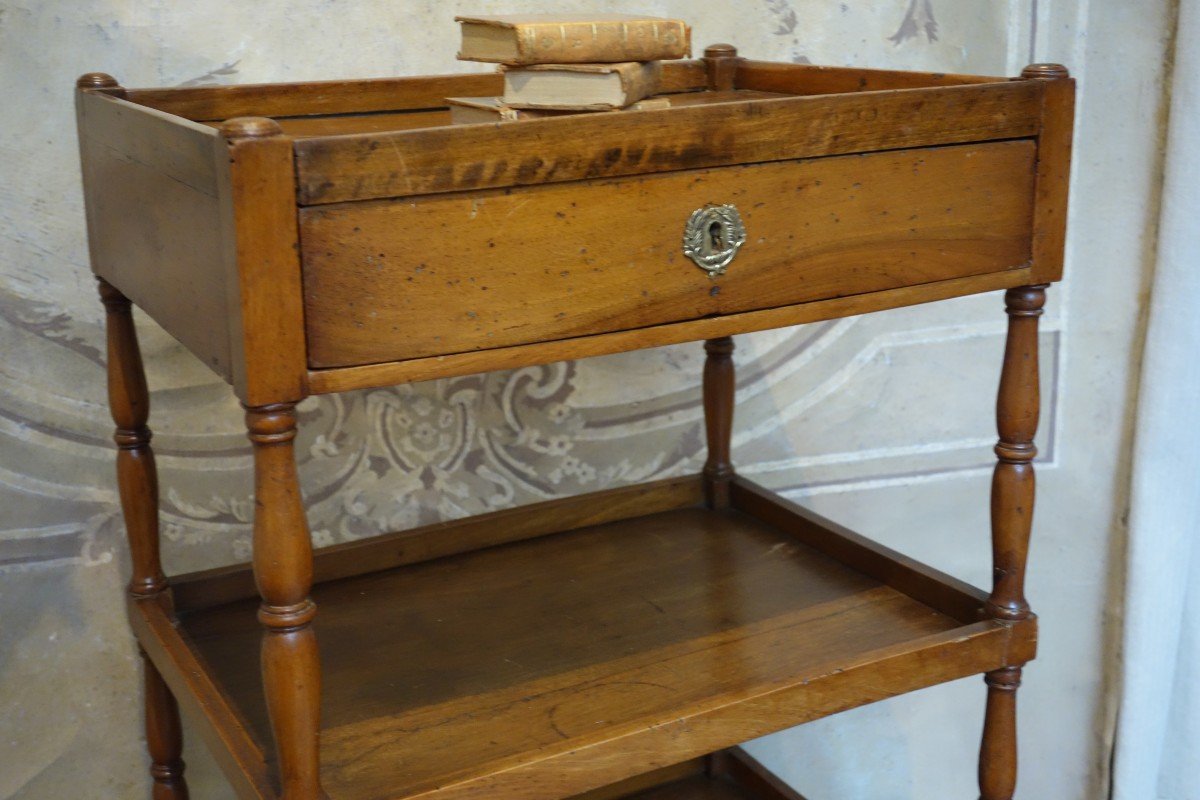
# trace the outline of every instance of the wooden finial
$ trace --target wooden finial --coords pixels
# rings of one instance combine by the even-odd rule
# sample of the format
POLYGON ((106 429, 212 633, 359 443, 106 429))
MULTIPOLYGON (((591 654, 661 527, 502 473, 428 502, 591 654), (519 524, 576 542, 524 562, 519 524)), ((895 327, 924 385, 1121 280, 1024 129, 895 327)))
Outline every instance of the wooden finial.
POLYGON ((266 138, 283 134, 282 128, 275 120, 265 117, 236 117, 225 121, 220 126, 220 132, 226 139, 243 139, 266 138))
POLYGON ((704 52, 708 86, 709 91, 728 91, 734 89, 738 61, 736 48, 732 44, 719 43, 708 46, 704 52))
POLYGON ((1021 73, 1021 77, 1025 79, 1056 80, 1065 79, 1070 77, 1068 69, 1064 66, 1060 64, 1048 63, 1039 63, 1026 66, 1021 73))
POLYGON ((115 78, 105 73, 99 72, 91 72, 83 75, 78 78, 76 82, 76 86, 81 89, 104 89, 119 88, 119 83, 115 78))
POLYGON ((738 56, 736 47, 731 44, 725 43, 717 43, 707 47, 704 51, 704 58, 730 58, 738 56))

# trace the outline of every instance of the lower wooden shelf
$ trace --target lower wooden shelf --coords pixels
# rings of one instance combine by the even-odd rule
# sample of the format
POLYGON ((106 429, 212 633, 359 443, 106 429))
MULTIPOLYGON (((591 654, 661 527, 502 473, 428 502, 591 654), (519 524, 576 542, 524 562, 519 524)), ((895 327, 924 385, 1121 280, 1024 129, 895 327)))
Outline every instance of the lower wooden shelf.
MULTIPOLYGON (((322 781, 331 800, 506 798, 510 800, 546 800, 585 792, 841 710, 949 680, 1027 661, 1035 654, 1036 622, 1002 623, 982 619, 983 593, 876 544, 741 479, 734 483, 730 510, 705 509, 699 478, 684 478, 546 503, 327 549, 316 557, 317 634, 323 667, 322 781)), ((161 602, 130 602, 135 631, 185 707, 199 722, 242 797, 273 797, 271 739, 259 679, 257 601, 248 567, 195 573, 175 580, 176 613, 161 602)), ((698 794, 645 794, 644 799, 750 797, 723 783, 693 776, 698 794)))
POLYGON ((705 757, 635 777, 623 782, 577 796, 571 800, 805 800, 802 796, 774 776, 741 748, 730 748, 705 757))

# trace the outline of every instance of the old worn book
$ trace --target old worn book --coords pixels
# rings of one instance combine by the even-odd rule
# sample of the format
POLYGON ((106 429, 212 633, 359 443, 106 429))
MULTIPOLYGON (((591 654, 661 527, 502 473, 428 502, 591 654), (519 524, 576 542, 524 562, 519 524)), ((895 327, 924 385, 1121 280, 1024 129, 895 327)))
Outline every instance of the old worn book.
POLYGON ((682 20, 614 14, 581 14, 577 15, 529 15, 463 16, 455 17, 462 27, 462 44, 458 59, 520 65, 574 63, 608 63, 683 58, 690 55, 690 29, 682 20))
POLYGON ((623 108, 657 92, 661 73, 660 61, 607 64, 578 64, 534 65, 526 67, 511 67, 504 69, 504 103, 516 108, 530 108, 588 110, 601 110, 623 108))
MULTIPOLYGON (((533 109, 514 108, 505 104, 502 97, 446 97, 450 112, 452 124, 466 124, 506 122, 582 113, 589 113, 576 110, 533 109)), ((666 97, 647 98, 634 104, 623 110, 657 110, 671 108, 671 100, 666 97)))

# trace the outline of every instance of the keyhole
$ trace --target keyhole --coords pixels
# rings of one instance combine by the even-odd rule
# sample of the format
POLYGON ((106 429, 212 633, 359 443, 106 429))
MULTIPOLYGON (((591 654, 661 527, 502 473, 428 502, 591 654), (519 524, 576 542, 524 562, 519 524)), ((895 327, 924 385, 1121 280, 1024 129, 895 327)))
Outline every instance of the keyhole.
POLYGON ((709 224, 708 233, 712 250, 717 251, 722 249, 722 226, 720 222, 715 221, 709 224))

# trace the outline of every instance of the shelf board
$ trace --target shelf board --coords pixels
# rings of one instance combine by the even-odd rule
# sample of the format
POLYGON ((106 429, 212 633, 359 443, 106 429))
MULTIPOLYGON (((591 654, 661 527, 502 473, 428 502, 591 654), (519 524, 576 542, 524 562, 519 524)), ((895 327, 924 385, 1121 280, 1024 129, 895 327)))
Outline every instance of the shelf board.
POLYGON ((630 780, 577 796, 571 800, 804 800, 804 798, 773 775, 741 748, 730 748, 713 754, 707 757, 639 776, 630 780))
POLYGON ((696 776, 626 796, 621 800, 758 800, 758 796, 741 786, 721 779, 704 776, 696 776))
MULTIPOLYGON (((410 563, 412 542, 429 542, 428 532, 411 532, 338 550, 328 557, 341 566, 317 568, 342 577, 314 587, 323 674, 322 769, 324 788, 332 800, 503 798, 537 800, 580 794, 658 766, 673 764, 836 711, 1033 657, 1034 625, 979 621, 983 595, 742 481, 735 486, 733 510, 710 511, 697 504, 699 481, 691 479, 559 501, 490 516, 497 545, 410 563), (635 493, 655 513, 636 514, 635 493), (555 520, 568 530, 546 530, 555 520)), ((187 670, 204 672, 214 687, 200 707, 218 741, 240 736, 254 741, 269 774, 272 747, 260 685, 255 597, 181 611, 175 627, 154 622, 162 608, 146 603, 139 638, 180 639, 146 647, 173 683, 195 683, 187 670)), ((194 604, 206 582, 223 598, 248 580, 245 572, 212 572, 182 583, 194 604)), ((488 517, 435 527, 448 542, 461 532, 479 548, 488 517)))

